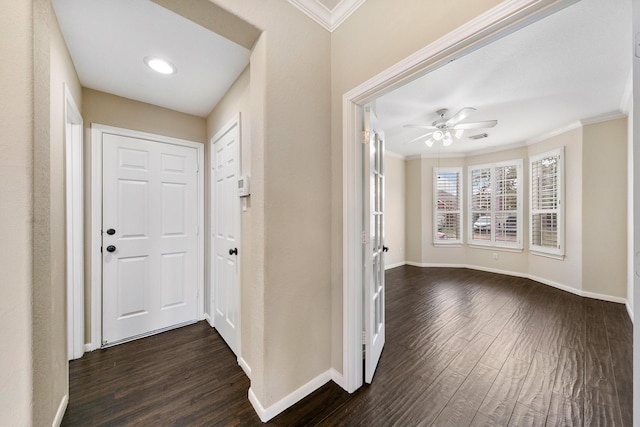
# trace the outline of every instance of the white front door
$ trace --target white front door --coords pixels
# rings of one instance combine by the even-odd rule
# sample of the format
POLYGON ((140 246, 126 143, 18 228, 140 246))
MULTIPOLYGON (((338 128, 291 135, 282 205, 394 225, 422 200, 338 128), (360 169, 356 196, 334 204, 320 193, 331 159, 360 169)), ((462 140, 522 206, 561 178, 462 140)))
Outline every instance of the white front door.
POLYGON ((214 326, 235 354, 238 355, 239 337, 239 308, 240 304, 239 269, 240 199, 238 195, 239 155, 240 146, 239 137, 239 120, 226 129, 212 139, 211 150, 212 155, 211 164, 211 238, 212 246, 211 266, 212 292, 210 305, 212 309, 214 326))
POLYGON ((174 326, 197 320, 198 276, 198 164, 196 148, 104 133, 103 138, 103 220, 102 225, 103 277, 103 345, 130 339, 174 326))
POLYGON ((364 228, 365 232, 364 257, 364 309, 365 317, 364 321, 365 337, 365 381, 371 384, 385 341, 385 294, 384 253, 387 249, 384 245, 384 136, 378 127, 374 113, 367 107, 365 113, 365 135, 369 135, 369 141, 363 148, 364 157, 363 161, 364 169, 364 228))

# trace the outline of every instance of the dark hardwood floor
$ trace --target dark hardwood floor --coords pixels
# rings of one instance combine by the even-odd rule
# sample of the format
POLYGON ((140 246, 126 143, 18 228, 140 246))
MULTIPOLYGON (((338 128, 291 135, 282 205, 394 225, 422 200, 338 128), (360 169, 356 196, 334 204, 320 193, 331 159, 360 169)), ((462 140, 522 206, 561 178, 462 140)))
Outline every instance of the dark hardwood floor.
MULTIPOLYGON (((329 426, 340 425, 385 426, 389 425, 484 426, 574 425, 632 426, 632 326, 623 305, 578 297, 533 281, 464 269, 433 268, 425 269, 405 266, 387 271, 387 342, 373 383, 350 395, 331 382, 272 420, 269 425, 329 426)), ((89 354, 70 364, 70 399, 63 426, 177 425, 181 426, 262 425, 247 399, 249 382, 220 336, 203 321, 197 324, 89 354)))

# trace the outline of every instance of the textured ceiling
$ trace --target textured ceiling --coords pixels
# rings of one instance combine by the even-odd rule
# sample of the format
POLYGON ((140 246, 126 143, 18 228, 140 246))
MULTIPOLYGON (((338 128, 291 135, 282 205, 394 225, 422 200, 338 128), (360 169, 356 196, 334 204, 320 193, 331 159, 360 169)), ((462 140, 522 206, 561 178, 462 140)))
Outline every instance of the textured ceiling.
POLYGON ((199 116, 207 116, 248 64, 250 51, 148 0, 53 0, 53 5, 64 37, 82 85, 93 89, 199 116), (177 74, 169 76, 157 74, 145 66, 143 58, 150 55, 157 55, 169 60, 177 67, 177 74))
POLYGON ((560 130, 578 126, 581 121, 596 120, 600 117, 619 117, 624 115, 630 87, 631 59, 631 0, 583 0, 575 4, 440 68, 378 99, 375 105, 378 118, 386 134, 386 149, 404 156, 422 155, 431 156, 461 155, 469 152, 488 151, 527 143, 560 130), (498 120, 498 125, 492 129, 465 132, 466 136, 446 148, 438 144, 431 148, 426 147, 423 139, 413 143, 406 142, 426 132, 416 129, 407 129, 402 126, 409 123, 430 124, 437 118, 436 110, 447 107, 452 115, 463 107, 474 107, 478 110, 464 121, 498 120), (487 132, 488 138, 472 141, 467 136, 487 132))

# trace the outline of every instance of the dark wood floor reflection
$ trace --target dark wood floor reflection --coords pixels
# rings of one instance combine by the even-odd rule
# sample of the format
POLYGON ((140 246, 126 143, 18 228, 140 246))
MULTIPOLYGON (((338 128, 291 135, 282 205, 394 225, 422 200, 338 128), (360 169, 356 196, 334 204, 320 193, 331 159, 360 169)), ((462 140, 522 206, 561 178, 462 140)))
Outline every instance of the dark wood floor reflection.
MULTIPOLYGON (((387 342, 373 383, 350 395, 331 382, 271 421, 270 425, 330 426, 339 425, 386 426, 391 425, 486 426, 571 425, 632 426, 632 326, 623 305, 578 297, 533 281, 464 269, 433 268, 425 269, 405 266, 387 271, 387 342)), ((248 381, 219 335, 204 322, 90 354, 70 364, 70 403, 62 425, 72 426, 123 425, 262 425, 247 399, 248 381)))

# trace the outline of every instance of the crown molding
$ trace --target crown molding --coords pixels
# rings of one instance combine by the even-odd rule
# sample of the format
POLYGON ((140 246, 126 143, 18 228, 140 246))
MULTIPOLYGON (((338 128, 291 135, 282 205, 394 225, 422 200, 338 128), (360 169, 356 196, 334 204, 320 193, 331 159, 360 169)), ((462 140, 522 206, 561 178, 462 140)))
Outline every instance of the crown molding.
POLYGON ((319 0, 287 0, 293 5, 330 32, 332 32, 337 28, 353 13, 367 0, 341 0, 331 11, 319 0))
POLYGON ((613 111, 584 119, 579 122, 584 126, 600 123, 604 122, 623 118, 627 117, 628 114, 622 111, 617 111, 613 111))

